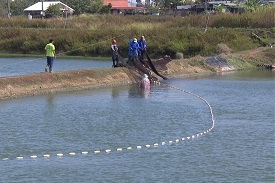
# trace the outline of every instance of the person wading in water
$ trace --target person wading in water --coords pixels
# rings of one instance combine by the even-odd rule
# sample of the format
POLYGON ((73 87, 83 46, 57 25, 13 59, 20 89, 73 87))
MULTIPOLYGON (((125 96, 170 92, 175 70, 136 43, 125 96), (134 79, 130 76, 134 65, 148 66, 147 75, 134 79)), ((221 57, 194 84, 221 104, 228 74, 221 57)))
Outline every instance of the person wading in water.
POLYGON ((148 79, 148 75, 146 74, 144 74, 142 79, 139 84, 139 87, 145 89, 146 90, 150 90, 150 80, 148 79))

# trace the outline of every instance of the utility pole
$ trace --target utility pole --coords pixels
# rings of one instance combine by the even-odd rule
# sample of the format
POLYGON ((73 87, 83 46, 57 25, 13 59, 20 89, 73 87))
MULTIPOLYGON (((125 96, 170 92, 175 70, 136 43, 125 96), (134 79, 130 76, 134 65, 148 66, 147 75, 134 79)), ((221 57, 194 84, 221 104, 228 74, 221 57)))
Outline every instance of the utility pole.
POLYGON ((65 14, 65 18, 64 25, 64 30, 66 27, 68 14, 68 9, 67 8, 64 10, 65 14))
POLYGON ((7 0, 8 11, 7 16, 9 18, 11 18, 11 13, 10 4, 10 0, 7 0))
POLYGON ((44 17, 44 9, 43 4, 44 0, 40 0, 42 5, 41 15, 41 19, 45 18, 44 17))

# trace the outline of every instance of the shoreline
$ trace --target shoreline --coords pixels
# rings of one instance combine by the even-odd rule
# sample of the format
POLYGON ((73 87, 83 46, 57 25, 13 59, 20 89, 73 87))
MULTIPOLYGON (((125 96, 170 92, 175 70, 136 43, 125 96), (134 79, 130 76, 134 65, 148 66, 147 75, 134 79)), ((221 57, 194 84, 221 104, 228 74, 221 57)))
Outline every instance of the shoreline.
MULTIPOLYGON (((95 69, 86 69, 48 73, 40 73, 18 76, 0 77, 0 100, 16 98, 29 96, 44 95, 51 93, 64 92, 89 89, 104 87, 108 87, 116 85, 121 85, 136 84, 141 78, 141 74, 135 70, 130 70, 125 67, 119 67, 115 68, 95 69)), ((196 57, 188 59, 184 59, 172 60, 163 67, 157 69, 160 73, 169 78, 180 78, 197 77, 195 76, 203 77, 220 72, 226 72, 235 70, 239 70, 235 66, 228 63, 228 59, 234 57, 238 58, 237 62, 244 61, 242 62, 253 63, 255 66, 260 63, 254 63, 263 59, 263 58, 273 64, 275 63, 275 51, 269 52, 265 51, 269 48, 259 48, 252 50, 238 53, 226 54, 222 54, 218 56, 208 57, 196 57), (194 62, 199 62, 199 64, 189 64, 194 62)))
MULTIPOLYGON (((0 100, 23 97, 30 96, 43 95, 51 93, 64 92, 97 88, 114 86, 119 85, 124 85, 137 84, 143 76, 139 72, 134 70, 130 70, 124 67, 119 67, 117 68, 91 69, 86 69, 66 71, 49 73, 38 73, 18 76, 2 77, 0 79, 0 100)), ((189 67, 187 68, 181 69, 181 73, 172 73, 166 76, 170 78, 181 77, 187 78, 187 77, 207 75, 214 73, 197 67, 189 67)), ((161 82, 162 78, 158 77, 161 82)))

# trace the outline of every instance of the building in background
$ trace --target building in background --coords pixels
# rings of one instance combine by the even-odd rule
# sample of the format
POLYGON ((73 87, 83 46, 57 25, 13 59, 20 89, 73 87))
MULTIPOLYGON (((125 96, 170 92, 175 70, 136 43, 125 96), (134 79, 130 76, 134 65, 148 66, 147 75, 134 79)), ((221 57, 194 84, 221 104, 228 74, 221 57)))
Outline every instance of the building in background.
POLYGON ((66 13, 66 16, 72 15, 74 11, 74 9, 73 9, 67 5, 59 1, 45 1, 41 0, 43 1, 38 2, 31 6, 23 10, 25 15, 30 15, 34 18, 38 18, 46 16, 45 15, 45 11, 50 7, 48 6, 54 5, 58 5, 58 8, 59 6, 61 12, 66 13))
POLYGON ((135 0, 129 0, 131 1, 125 0, 103 0, 104 5, 112 4, 111 13, 114 14, 134 14, 138 12, 144 13, 146 9, 147 8, 141 7, 137 7, 137 1, 135 0))

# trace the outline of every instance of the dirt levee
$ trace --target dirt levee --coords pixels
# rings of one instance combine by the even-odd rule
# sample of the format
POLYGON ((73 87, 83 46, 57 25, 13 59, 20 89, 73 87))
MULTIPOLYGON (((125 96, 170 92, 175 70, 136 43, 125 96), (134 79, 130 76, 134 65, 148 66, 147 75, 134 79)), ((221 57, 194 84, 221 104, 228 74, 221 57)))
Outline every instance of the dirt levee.
POLYGON ((122 84, 127 84, 131 83, 136 82, 138 76, 134 73, 125 68, 112 68, 108 69, 94 69, 78 70, 61 72, 51 73, 41 73, 28 75, 8 77, 0 77, 0 99, 13 98, 24 96, 28 96, 42 94, 52 93, 57 92, 79 90, 91 88, 95 88, 105 86, 115 85, 122 84))
MULTIPOLYGON (((3 99, 14 98, 26 96, 39 95, 50 93, 71 91, 110 86, 115 85, 123 85, 137 83, 141 78, 142 73, 132 68, 120 67, 116 68, 96 69, 88 69, 50 73, 40 73, 27 75, 8 77, 0 77, 0 100, 3 99)), ((265 51, 269 48, 258 48, 253 50, 232 54, 228 53, 213 57, 197 57, 189 59, 182 59, 174 60, 161 67, 159 66, 155 68, 163 75, 169 78, 176 77, 187 77, 200 75, 211 74, 214 72, 221 72, 226 71, 225 67, 232 68, 227 61, 227 57, 237 57, 239 58, 238 62, 246 61, 255 64, 263 62, 267 62, 274 65, 275 51, 265 51), (198 62, 197 67, 194 63, 198 62)))

